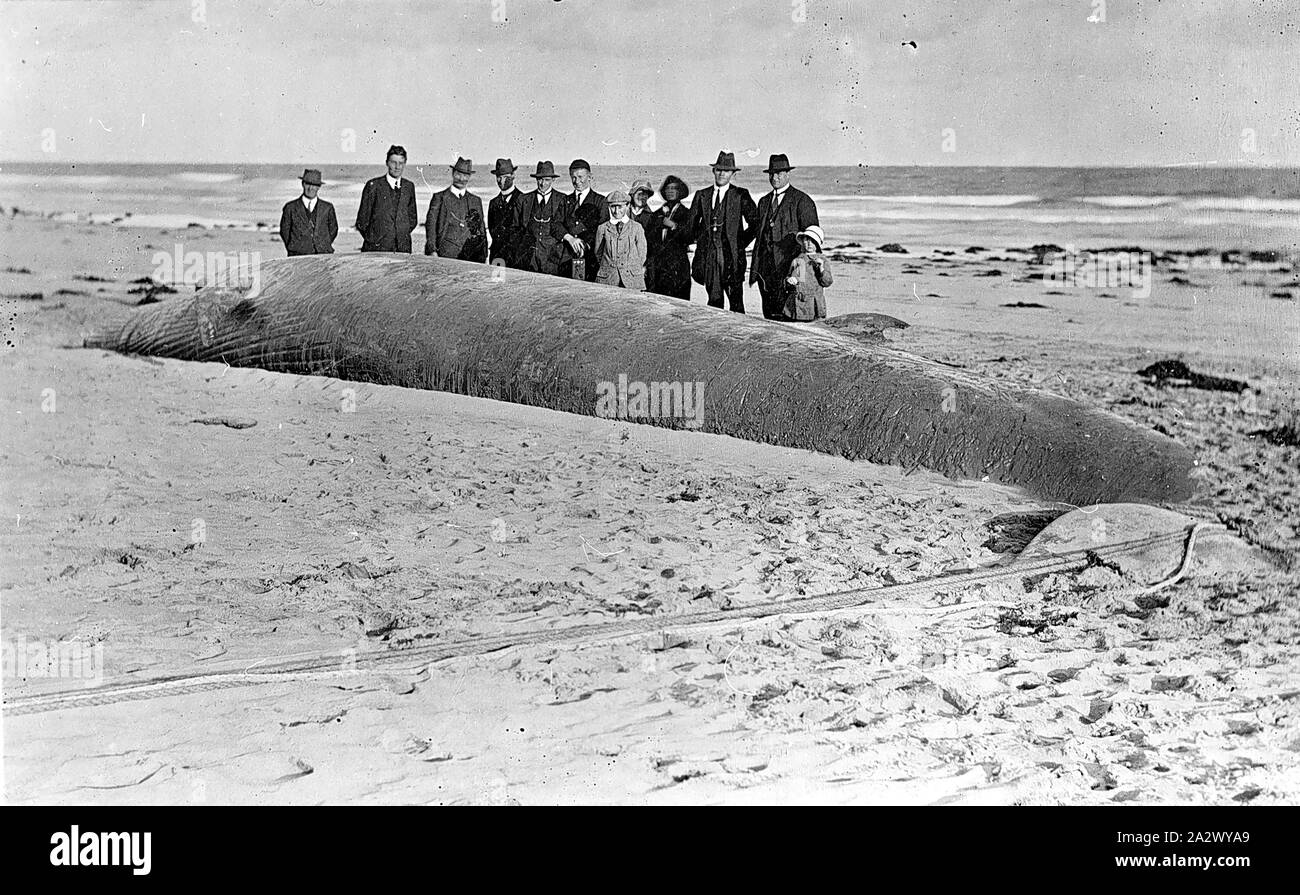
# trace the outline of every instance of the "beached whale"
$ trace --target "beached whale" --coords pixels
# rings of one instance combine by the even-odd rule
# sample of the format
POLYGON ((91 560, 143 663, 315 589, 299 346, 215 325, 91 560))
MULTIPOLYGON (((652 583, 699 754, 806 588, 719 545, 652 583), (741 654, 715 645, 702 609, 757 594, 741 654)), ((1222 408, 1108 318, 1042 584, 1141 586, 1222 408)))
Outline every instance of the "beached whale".
POLYGON ((143 309, 119 329, 86 340, 89 347, 451 392, 572 412, 697 430, 883 463, 1017 485, 1042 498, 1079 505, 1101 502, 1178 502, 1193 495, 1190 451, 1162 435, 1064 398, 993 381, 911 354, 883 340, 876 344, 820 326, 777 323, 670 298, 484 265, 421 256, 369 254, 313 256, 274 260, 261 266, 259 290, 214 286, 143 309))

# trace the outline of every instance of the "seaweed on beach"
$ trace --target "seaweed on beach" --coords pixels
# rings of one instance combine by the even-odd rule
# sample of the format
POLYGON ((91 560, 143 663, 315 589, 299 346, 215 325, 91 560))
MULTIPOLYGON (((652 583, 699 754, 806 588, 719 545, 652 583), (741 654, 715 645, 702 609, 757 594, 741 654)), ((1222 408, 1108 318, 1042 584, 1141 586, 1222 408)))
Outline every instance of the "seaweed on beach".
POLYGON ((1000 554, 1017 554, 1023 551, 1036 536, 1051 523, 1069 511, 1065 509, 1044 509, 1024 512, 1015 512, 1001 514, 987 521, 984 526, 990 533, 989 537, 982 542, 981 546, 1000 554))
POLYGON ((148 278, 141 278, 131 282, 141 284, 127 291, 131 294, 136 294, 141 296, 136 305, 142 305, 160 302, 159 295, 175 294, 179 291, 167 284, 154 281, 148 278))
POLYGON ((1174 359, 1165 359, 1152 364, 1135 373, 1150 380, 1157 386, 1162 386, 1168 383, 1175 385, 1213 391, 1240 393, 1250 387, 1248 382, 1229 378, 1210 376, 1193 371, 1183 361, 1174 359))
POLYGON ((1260 437, 1272 444, 1280 446, 1300 447, 1300 420, 1293 419, 1289 422, 1267 429, 1254 430, 1248 433, 1251 437, 1260 437))

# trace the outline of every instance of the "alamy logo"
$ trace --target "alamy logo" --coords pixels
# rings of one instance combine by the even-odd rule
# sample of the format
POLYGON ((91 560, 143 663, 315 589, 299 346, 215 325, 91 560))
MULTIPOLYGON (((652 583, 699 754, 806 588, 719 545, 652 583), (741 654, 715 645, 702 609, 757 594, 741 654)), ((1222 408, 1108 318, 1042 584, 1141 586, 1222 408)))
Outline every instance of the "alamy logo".
POLYGON ((15 639, 6 639, 0 645, 4 676, 13 679, 52 678, 78 679, 85 681, 87 686, 101 685, 103 678, 103 644, 77 641, 30 641, 23 637, 15 639))
POLYGON ((647 382, 629 379, 626 374, 620 374, 616 383, 611 381, 597 381, 595 414, 601 418, 634 420, 649 419, 683 419, 685 427, 695 429, 703 426, 704 410, 704 382, 660 381, 647 382))
POLYGON ((151 832, 136 833, 80 832, 79 826, 73 825, 68 833, 60 832, 51 835, 50 841, 53 847, 50 853, 50 863, 54 866, 130 866, 134 875, 149 875, 151 868, 151 832))
POLYGON ((261 252, 213 252, 183 251, 182 244, 176 243, 172 252, 158 251, 152 257, 154 280, 161 283, 211 286, 224 285, 248 288, 248 297, 254 297, 260 293, 261 280, 260 276, 261 252))
POLYGON ((1117 252, 1079 252, 1072 246, 1066 246, 1064 251, 1053 255, 1048 269, 1044 272, 1043 281, 1057 285, 1090 288, 1131 288, 1133 297, 1146 299, 1151 293, 1153 260, 1150 253, 1141 251, 1117 252))

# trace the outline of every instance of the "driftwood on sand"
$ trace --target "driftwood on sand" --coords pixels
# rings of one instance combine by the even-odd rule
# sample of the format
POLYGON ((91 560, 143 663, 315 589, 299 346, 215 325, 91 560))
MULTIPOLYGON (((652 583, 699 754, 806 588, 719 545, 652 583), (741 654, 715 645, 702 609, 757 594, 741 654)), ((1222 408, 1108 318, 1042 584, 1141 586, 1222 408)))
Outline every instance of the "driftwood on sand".
POLYGON ((86 340, 89 347, 451 392, 590 415, 608 414, 612 404, 599 398, 617 388, 616 415, 640 422, 716 433, 881 463, 1021 486, 1039 497, 1078 505, 1114 501, 1171 502, 1191 497, 1191 454, 1169 438, 1070 400, 997 382, 908 353, 884 341, 876 344, 821 326, 782 324, 718 311, 695 303, 512 270, 434 258, 376 254, 313 256, 272 261, 262 266, 260 291, 214 286, 143 309, 118 330, 86 340), (687 396, 698 382, 703 409, 674 405, 641 410, 625 396, 655 384, 684 386, 687 396))

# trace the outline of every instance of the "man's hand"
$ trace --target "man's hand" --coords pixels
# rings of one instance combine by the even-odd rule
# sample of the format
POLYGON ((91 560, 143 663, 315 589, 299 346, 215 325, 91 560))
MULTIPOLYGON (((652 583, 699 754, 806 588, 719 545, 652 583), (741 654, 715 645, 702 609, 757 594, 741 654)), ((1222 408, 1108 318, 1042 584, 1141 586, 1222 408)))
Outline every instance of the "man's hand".
POLYGON ((797 277, 793 276, 786 277, 786 283, 790 285, 797 285, 799 281, 797 277))
POLYGON ((584 243, 576 237, 571 234, 566 234, 563 238, 578 257, 582 257, 584 253, 585 247, 584 243))

